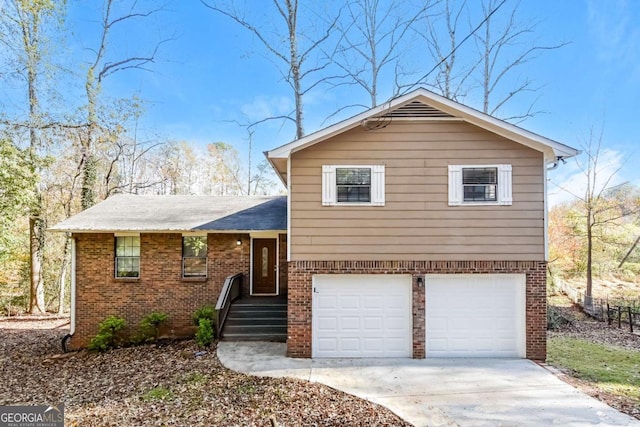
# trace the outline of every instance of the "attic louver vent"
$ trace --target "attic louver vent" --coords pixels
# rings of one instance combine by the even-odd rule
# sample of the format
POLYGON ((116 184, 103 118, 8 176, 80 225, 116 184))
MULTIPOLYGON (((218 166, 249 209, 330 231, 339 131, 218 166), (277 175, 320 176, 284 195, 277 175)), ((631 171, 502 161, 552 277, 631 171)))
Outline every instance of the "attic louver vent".
POLYGON ((381 118, 451 118, 452 116, 428 105, 418 101, 414 101, 379 116, 381 118))

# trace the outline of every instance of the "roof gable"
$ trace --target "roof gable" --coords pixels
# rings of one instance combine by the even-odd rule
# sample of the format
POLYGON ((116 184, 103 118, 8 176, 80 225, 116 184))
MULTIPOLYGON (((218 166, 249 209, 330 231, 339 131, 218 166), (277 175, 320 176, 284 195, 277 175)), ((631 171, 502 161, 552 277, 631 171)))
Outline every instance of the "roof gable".
POLYGON ((388 126, 394 121, 405 120, 426 120, 463 121, 543 153, 546 161, 550 162, 560 158, 567 158, 577 155, 579 151, 569 146, 534 133, 438 95, 425 89, 421 88, 394 99, 350 118, 294 141, 264 153, 280 176, 286 181, 286 159, 293 153, 304 149, 359 126, 372 130, 388 126))

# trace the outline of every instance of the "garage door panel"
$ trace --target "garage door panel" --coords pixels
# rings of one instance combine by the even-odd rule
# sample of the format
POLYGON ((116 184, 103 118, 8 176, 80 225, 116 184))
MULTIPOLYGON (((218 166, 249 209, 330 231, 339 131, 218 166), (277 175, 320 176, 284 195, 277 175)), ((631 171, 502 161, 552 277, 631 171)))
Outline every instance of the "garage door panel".
POLYGON ((366 332, 367 330, 376 332, 382 329, 384 324, 383 319, 380 317, 367 317, 363 318, 363 328, 366 332))
POLYGON ((340 308, 344 310, 350 310, 348 309, 358 310, 360 307, 360 301, 358 297, 356 296, 349 295, 345 296, 341 296, 340 299, 340 308))
POLYGON ((318 320, 318 328, 321 330, 335 330, 337 326, 338 322, 337 318, 333 317, 323 317, 319 319, 318 320))
POLYGON ((329 295, 322 295, 317 298, 317 308, 320 309, 331 308, 336 306, 337 302, 337 297, 329 295))
POLYGON ((380 338, 370 337, 372 338, 363 338, 363 345, 365 350, 369 352, 379 352, 381 348, 383 348, 384 343, 382 339, 380 338))
POLYGON ((317 344, 322 351, 336 351, 338 347, 338 340, 335 338, 323 338, 319 339, 317 344))
POLYGON ((312 303, 313 333, 312 357, 410 357, 412 352, 412 279, 410 275, 357 275, 316 275, 313 279, 314 290, 312 303), (320 343, 331 336, 336 337, 337 347, 325 346, 320 343), (329 323, 326 318, 336 319, 329 323))
POLYGON ((506 274, 498 275, 483 274, 469 275, 454 275, 426 275, 426 337, 427 357, 524 357, 524 338, 525 334, 524 321, 524 297, 525 275, 506 274))
POLYGON ((340 329, 343 331, 358 331, 360 328, 360 318, 356 317, 342 317, 340 320, 340 329))

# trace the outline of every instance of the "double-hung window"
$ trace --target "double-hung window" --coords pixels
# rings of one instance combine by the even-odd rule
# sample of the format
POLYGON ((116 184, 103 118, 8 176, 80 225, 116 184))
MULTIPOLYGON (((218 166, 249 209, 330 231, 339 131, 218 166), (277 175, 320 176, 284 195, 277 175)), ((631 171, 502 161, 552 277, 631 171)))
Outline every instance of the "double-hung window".
POLYGON ((116 236, 115 241, 115 249, 116 255, 115 260, 116 278, 140 278, 140 236, 116 236))
POLYGON ((182 252, 183 256, 182 261, 182 272, 184 278, 207 277, 207 236, 182 236, 182 252))
POLYGON ((384 206, 385 202, 385 165, 324 165, 322 171, 322 203, 324 206, 347 205, 384 206))
POLYGON ((512 194, 512 169, 511 165, 504 165, 449 165, 448 170, 449 180, 448 187, 449 193, 448 204, 452 206, 457 205, 511 205, 513 201, 512 194))
POLYGON ((497 167, 475 167, 471 168, 462 168, 463 202, 472 202, 476 201, 485 202, 497 202, 497 167))
POLYGON ((336 167, 336 174, 337 196, 337 203, 371 203, 371 168, 348 168, 336 167))

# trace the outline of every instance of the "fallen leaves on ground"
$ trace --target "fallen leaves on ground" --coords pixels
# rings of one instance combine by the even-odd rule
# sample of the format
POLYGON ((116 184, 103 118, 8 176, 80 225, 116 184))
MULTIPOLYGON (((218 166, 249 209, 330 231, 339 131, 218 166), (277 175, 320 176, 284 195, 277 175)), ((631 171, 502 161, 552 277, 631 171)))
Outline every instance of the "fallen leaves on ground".
POLYGON ((23 319, 0 321, 0 357, 3 380, 0 384, 0 405, 35 405, 65 403, 66 426, 143 426, 165 425, 188 426, 239 425, 272 426, 341 426, 354 425, 409 426, 386 408, 322 385, 294 379, 254 377, 230 371, 219 363, 213 347, 197 357, 199 349, 192 341, 163 342, 135 347, 117 349, 104 353, 82 351, 61 355, 60 339, 68 332, 68 320, 38 320, 23 319))

